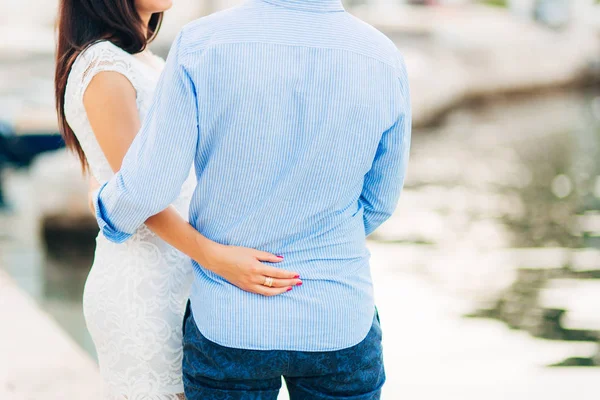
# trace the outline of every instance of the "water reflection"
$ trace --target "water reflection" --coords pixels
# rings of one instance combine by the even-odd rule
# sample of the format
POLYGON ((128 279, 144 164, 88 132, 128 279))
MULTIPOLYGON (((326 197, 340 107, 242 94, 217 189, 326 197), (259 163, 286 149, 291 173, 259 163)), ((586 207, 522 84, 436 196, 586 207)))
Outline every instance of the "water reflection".
POLYGON ((0 244, 0 266, 5 268, 21 288, 34 298, 38 304, 58 322, 74 340, 95 358, 95 350, 84 321, 81 302, 84 284, 92 262, 93 250, 88 246, 85 254, 81 253, 76 257, 46 252, 44 248, 33 243, 21 243, 7 240, 0 244))
MULTIPOLYGON (((523 329, 536 336, 549 339, 594 341, 600 330, 600 281, 595 280, 600 270, 600 226, 598 186, 600 181, 600 122, 596 111, 598 96, 595 92, 548 93, 535 98, 523 96, 478 103, 453 113, 438 127, 416 132, 407 187, 396 215, 374 236, 376 241, 397 245, 395 268, 422 276, 442 291, 463 300, 463 313, 498 318, 514 328, 523 329)), ((594 360, 566 361, 564 365, 590 365, 594 360)))

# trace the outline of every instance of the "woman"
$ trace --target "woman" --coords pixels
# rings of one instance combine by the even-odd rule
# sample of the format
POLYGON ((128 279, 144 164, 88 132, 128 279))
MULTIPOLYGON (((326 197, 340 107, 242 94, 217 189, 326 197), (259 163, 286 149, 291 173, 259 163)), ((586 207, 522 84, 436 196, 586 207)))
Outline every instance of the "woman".
MULTIPOLYGON (((87 324, 97 349, 101 373, 106 380, 110 399, 175 399, 183 397, 181 370, 182 351, 181 328, 185 304, 192 279, 191 263, 183 253, 242 289, 268 296, 282 294, 301 282, 296 273, 265 265, 259 261, 275 263, 282 261, 282 257, 250 249, 220 245, 203 237, 186 222, 189 203, 195 186, 195 178, 192 171, 177 201, 165 211, 153 217, 125 244, 113 244, 99 234, 97 240, 95 260, 84 290, 84 311, 87 324)), ((69 148, 78 155, 84 169, 99 181, 106 181, 119 169, 123 158, 149 109, 153 92, 163 66, 163 60, 151 54, 145 47, 158 33, 164 11, 171 7, 172 0, 60 0, 56 78, 56 100, 61 131, 69 148)))

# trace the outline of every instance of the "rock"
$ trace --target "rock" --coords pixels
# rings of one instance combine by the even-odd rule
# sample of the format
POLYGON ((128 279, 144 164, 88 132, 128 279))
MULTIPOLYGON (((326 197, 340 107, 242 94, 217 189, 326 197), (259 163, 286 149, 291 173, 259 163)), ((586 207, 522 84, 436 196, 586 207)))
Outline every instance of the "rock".
POLYGON ((359 17, 374 25, 392 38, 405 56, 410 78, 413 109, 413 121, 415 126, 422 126, 433 122, 448 109, 459 103, 472 99, 505 93, 523 92, 575 84, 589 77, 593 62, 600 60, 600 43, 593 27, 588 25, 576 26, 557 32, 491 7, 470 5, 465 7, 447 8, 373 6, 360 8, 352 11, 359 17))

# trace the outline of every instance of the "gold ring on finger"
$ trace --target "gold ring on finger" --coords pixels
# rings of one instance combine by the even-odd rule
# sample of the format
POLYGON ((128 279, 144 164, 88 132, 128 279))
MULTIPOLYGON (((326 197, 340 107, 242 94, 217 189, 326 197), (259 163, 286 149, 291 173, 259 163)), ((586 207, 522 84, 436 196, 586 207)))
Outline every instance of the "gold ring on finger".
POLYGON ((263 285, 268 287, 272 287, 274 281, 272 277, 265 277, 265 281, 264 281, 263 285))

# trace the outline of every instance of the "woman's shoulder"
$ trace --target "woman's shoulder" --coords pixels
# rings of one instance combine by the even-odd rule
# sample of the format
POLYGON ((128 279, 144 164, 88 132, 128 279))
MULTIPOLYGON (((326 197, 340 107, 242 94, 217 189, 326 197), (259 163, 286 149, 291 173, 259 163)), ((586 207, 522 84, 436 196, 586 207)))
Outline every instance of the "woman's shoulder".
POLYGON ((99 41, 89 46, 78 55, 71 68, 67 82, 65 93, 65 114, 72 114, 73 110, 82 107, 83 96, 92 80, 99 72, 116 72, 126 77, 137 92, 136 75, 132 61, 132 56, 109 41, 99 41))
POLYGON ((114 68, 118 69, 131 69, 131 64, 133 56, 128 53, 109 41, 99 41, 88 46, 76 59, 71 70, 80 70, 84 73, 94 70, 110 70, 114 68))
POLYGON ((68 79, 67 90, 75 88, 84 91, 91 81, 94 76, 101 72, 110 71, 119 73, 127 78, 135 86, 135 75, 133 60, 133 56, 120 48, 109 41, 99 41, 90 45, 78 55, 71 68, 68 79))

